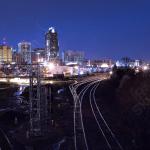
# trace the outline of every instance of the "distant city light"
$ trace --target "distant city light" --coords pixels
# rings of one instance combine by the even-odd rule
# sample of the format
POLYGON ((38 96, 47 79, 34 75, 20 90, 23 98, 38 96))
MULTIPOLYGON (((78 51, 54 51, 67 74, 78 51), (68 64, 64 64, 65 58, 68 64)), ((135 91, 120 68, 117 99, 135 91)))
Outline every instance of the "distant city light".
POLYGON ((145 71, 148 70, 148 66, 144 65, 146 66, 143 66, 143 70, 145 71))
POLYGON ((50 70, 54 69, 55 66, 54 63, 50 63, 49 62, 48 67, 50 70))
POLYGON ((25 79, 17 78, 12 78, 14 79, 10 79, 9 82, 11 83, 24 84, 29 84, 29 79, 25 79))
POLYGON ((45 66, 49 65, 48 64, 46 61, 42 64, 45 66))
POLYGON ((77 65, 79 63, 77 62, 70 62, 66 63, 66 65, 77 65))
POLYGON ((76 69, 79 69, 79 67, 77 66, 73 67, 76 69))
POLYGON ((136 68, 135 71, 137 74, 139 72, 139 68, 136 68))
POLYGON ((111 71, 108 73, 111 75, 114 73, 111 71))
POLYGON ((108 68, 109 67, 108 64, 104 63, 100 66, 103 68, 108 68))
POLYGON ((55 82, 51 81, 50 80, 50 84, 53 84, 55 82))
POLYGON ((80 74, 81 75, 85 74, 84 73, 81 69, 80 74))

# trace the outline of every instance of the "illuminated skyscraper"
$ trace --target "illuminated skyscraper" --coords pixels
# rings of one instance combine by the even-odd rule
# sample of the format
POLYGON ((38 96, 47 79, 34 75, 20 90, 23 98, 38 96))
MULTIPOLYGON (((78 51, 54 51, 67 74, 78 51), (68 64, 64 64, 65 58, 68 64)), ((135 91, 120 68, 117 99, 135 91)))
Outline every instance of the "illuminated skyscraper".
POLYGON ((18 44, 18 50, 21 56, 21 63, 23 63, 30 64, 31 62, 31 43, 27 42, 22 42, 18 44))
POLYGON ((0 62, 5 63, 11 63, 12 61, 12 48, 6 45, 0 45, 0 62))
POLYGON ((46 60, 49 61, 53 60, 58 59, 59 55, 59 49, 58 40, 58 36, 56 31, 55 28, 51 27, 51 29, 50 27, 48 31, 45 35, 45 42, 46 56, 46 60))

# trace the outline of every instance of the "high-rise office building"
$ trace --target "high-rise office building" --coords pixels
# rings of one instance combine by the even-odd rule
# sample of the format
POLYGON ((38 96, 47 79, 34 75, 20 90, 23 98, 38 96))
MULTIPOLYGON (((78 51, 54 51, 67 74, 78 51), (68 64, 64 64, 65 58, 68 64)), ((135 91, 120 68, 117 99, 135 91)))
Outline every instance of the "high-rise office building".
POLYGON ((63 59, 65 63, 65 64, 72 63, 80 64, 81 65, 83 63, 84 59, 84 52, 83 51, 79 51, 67 50, 69 51, 65 51, 63 55, 64 58, 63 59))
POLYGON ((27 42, 20 42, 18 45, 18 52, 20 53, 21 57, 21 63, 23 63, 30 64, 31 62, 31 43, 27 42))
POLYGON ((53 60, 58 59, 59 55, 59 50, 58 37, 57 33, 54 27, 51 27, 45 35, 45 42, 46 56, 46 60, 49 61, 53 60))
POLYGON ((45 48, 35 48, 34 50, 33 48, 32 55, 32 62, 35 63, 40 63, 44 62, 45 58, 45 48))
POLYGON ((0 62, 3 63, 11 63, 12 61, 12 48, 11 47, 6 45, 7 44, 2 44, 4 45, 0 45, 0 62))

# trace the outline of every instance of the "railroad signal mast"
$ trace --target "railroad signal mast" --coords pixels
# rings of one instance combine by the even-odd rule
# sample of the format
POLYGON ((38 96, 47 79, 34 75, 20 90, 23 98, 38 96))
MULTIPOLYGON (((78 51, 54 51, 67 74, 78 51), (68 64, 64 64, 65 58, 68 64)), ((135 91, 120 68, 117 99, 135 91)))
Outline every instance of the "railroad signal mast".
POLYGON ((43 136, 48 133, 50 126, 50 115, 49 106, 50 97, 49 95, 51 94, 49 88, 50 90, 50 87, 44 86, 41 83, 42 76, 41 73, 41 67, 38 63, 38 65, 30 65, 30 70, 29 74, 30 80, 29 94, 30 104, 30 136, 43 136))

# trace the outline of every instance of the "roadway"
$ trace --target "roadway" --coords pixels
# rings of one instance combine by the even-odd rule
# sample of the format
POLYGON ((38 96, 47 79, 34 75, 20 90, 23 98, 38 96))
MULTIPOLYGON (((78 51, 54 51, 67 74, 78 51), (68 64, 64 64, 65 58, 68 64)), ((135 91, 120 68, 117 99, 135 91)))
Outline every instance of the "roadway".
POLYGON ((73 83, 75 84, 70 85, 70 90, 73 96, 74 102, 74 138, 75 150, 123 150, 123 148, 113 132, 110 128, 101 111, 99 106, 97 104, 95 94, 98 87, 101 81, 102 80, 106 78, 100 77, 91 77, 93 78, 88 78, 79 82, 73 83))

